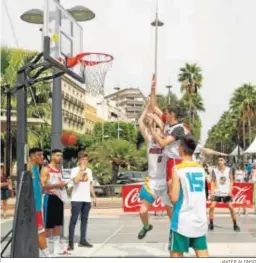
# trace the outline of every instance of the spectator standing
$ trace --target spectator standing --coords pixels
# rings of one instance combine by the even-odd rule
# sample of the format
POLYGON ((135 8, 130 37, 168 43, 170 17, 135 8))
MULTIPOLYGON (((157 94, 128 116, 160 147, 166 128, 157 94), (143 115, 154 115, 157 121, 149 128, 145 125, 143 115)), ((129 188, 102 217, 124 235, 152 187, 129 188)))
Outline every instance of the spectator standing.
POLYGON ((41 178, 43 189, 45 193, 44 200, 44 216, 46 235, 49 243, 49 239, 52 234, 54 242, 54 250, 53 255, 56 256, 66 253, 65 250, 61 249, 60 243, 61 227, 63 226, 64 214, 64 202, 62 192, 67 184, 67 182, 63 181, 62 172, 60 168, 62 163, 62 150, 56 149, 52 150, 51 157, 51 161, 49 165, 42 168, 41 173, 41 178))
MULTIPOLYGON (((245 182, 247 181, 247 177, 246 172, 247 171, 243 170, 241 165, 239 165, 237 169, 236 168, 234 175, 236 183, 237 182, 245 182)), ((245 207, 243 210, 243 214, 247 214, 247 210, 245 207)), ((238 213, 240 216, 240 206, 238 209, 238 213)))
POLYGON ((251 178, 252 182, 254 185, 253 201, 254 203, 254 212, 256 215, 256 162, 253 166, 253 168, 251 172, 251 178))
POLYGON ((71 174, 71 178, 73 181, 74 185, 71 198, 71 217, 69 227, 69 245, 68 250, 74 250, 74 236, 75 228, 77 221, 79 215, 81 214, 81 219, 80 238, 79 247, 88 247, 90 248, 94 246, 88 242, 86 238, 87 236, 87 224, 90 210, 91 206, 91 195, 93 199, 93 205, 96 206, 96 198, 93 186, 92 170, 87 167, 88 159, 88 155, 83 151, 78 152, 78 166, 72 169, 71 174))
POLYGON ((12 192, 11 180, 8 178, 7 178, 5 173, 3 164, 1 164, 1 205, 3 212, 3 219, 5 219, 7 217, 8 201, 10 193, 11 190, 12 192))

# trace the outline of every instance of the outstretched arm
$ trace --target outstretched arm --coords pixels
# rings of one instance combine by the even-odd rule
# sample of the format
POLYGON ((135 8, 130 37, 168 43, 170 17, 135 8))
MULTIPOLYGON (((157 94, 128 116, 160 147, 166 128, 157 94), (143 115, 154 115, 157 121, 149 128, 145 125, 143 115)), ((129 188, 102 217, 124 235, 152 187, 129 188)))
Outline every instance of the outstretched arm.
POLYGON ((148 129, 144 122, 146 116, 150 103, 148 102, 145 107, 138 121, 140 131, 144 139, 144 140, 148 141, 149 139, 148 129))
POLYGON ((155 122, 159 128, 163 131, 164 127, 164 123, 163 122, 158 116, 154 114, 153 117, 155 122))
POLYGON ((204 154, 209 155, 218 155, 227 156, 227 154, 220 152, 207 148, 201 148, 201 150, 204 154))
POLYGON ((155 114, 161 119, 162 119, 163 112, 158 108, 156 98, 156 82, 155 75, 153 75, 152 82, 151 91, 150 100, 152 109, 155 114))

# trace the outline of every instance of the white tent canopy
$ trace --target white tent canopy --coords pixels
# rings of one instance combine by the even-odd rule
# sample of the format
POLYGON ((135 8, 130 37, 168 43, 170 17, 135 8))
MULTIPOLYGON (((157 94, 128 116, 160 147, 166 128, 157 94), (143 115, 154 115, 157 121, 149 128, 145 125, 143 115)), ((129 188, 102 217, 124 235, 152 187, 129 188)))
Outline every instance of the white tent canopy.
POLYGON ((246 153, 256 153, 256 136, 253 142, 252 142, 250 146, 249 146, 245 152, 246 153))
POLYGON ((233 156, 238 156, 238 149, 240 149, 240 155, 243 155, 244 151, 243 150, 240 146, 237 145, 237 146, 230 155, 233 156))

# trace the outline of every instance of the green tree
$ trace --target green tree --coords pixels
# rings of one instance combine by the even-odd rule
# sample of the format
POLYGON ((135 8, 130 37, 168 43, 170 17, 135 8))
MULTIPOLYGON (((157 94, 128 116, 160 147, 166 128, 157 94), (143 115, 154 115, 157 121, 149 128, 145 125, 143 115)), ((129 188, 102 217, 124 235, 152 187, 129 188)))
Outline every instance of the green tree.
POLYGON ((256 95, 255 92, 255 86, 246 84, 241 87, 235 90, 232 97, 230 101, 230 105, 229 110, 223 113, 220 119, 217 124, 210 129, 208 133, 208 138, 205 144, 209 147, 217 147, 217 150, 224 151, 228 153, 232 151, 236 146, 237 144, 241 146, 245 149, 249 146, 252 140, 252 135, 256 134, 255 102, 256 95))
MULTIPOLYGON (((45 124, 43 126, 39 125, 28 126, 28 143, 29 147, 37 145, 42 144, 40 138, 42 137, 41 134, 47 125, 47 121, 46 120, 50 119, 50 107, 49 103, 50 85, 48 82, 40 82, 31 87, 27 89, 28 98, 28 102, 27 113, 28 118, 41 118, 45 120, 45 124)), ((17 71, 24 65, 28 63, 31 59, 37 55, 37 52, 34 52, 21 49, 11 48, 5 47, 1 47, 1 61, 2 65, 1 70, 1 85, 5 84, 9 84, 11 87, 15 86, 16 81, 17 71)), ((6 96, 1 96, 1 109, 6 109, 6 96)), ((17 108, 16 107, 16 96, 12 96, 11 104, 13 109, 17 108)), ((15 130, 12 135, 15 136, 16 132, 15 130)))
MULTIPOLYGON (((121 122, 119 123, 120 131, 120 139, 122 139, 128 141, 132 143, 136 143, 137 141, 137 129, 134 125, 130 123, 121 122)), ((104 125, 104 130, 105 140, 108 140, 117 139, 118 133, 118 123, 116 122, 105 122, 104 125)), ((99 141, 103 140, 102 139, 102 124, 99 123, 95 125, 94 131, 94 135, 97 139, 99 141)))
POLYGON ((102 143, 95 144, 88 148, 89 160, 93 168, 95 177, 97 178, 99 182, 104 184, 111 183, 116 183, 118 173, 123 169, 129 170, 136 170, 145 167, 146 163, 146 155, 145 148, 141 148, 140 150, 137 150, 135 144, 130 143, 129 141, 121 140, 109 140, 102 143))
POLYGON ((247 121, 248 129, 248 135, 249 143, 253 142, 252 141, 252 132, 251 121, 255 115, 256 111, 256 87, 251 84, 244 84, 244 85, 235 90, 231 99, 230 104, 232 110, 234 110, 238 111, 238 115, 240 116, 242 120, 243 138, 243 146, 245 149, 246 145, 246 132, 245 127, 247 121))
POLYGON ((185 96, 183 99, 183 102, 185 98, 186 99, 188 100, 189 113, 190 125, 191 123, 191 118, 193 121, 194 112, 196 109, 196 105, 194 105, 200 97, 194 95, 202 86, 202 79, 203 79, 200 67, 197 66, 197 64, 190 64, 186 63, 185 66, 180 69, 179 77, 178 78, 179 82, 181 82, 181 91, 184 95, 185 92, 185 96))

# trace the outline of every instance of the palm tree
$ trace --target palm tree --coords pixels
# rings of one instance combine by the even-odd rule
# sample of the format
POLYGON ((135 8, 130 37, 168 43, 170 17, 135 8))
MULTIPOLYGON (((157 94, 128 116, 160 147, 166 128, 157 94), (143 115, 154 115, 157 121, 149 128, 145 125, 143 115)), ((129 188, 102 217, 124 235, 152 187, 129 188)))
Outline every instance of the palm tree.
MULTIPOLYGON (((22 66, 29 62, 37 53, 20 49, 16 49, 4 47, 1 47, 1 60, 2 64, 1 73, 1 85, 9 83, 12 88, 16 82, 17 70, 22 66)), ((50 87, 49 83, 45 82, 41 82, 36 84, 32 87, 28 88, 28 103, 27 114, 28 118, 36 118, 49 119, 50 115, 50 108, 49 101, 50 87)), ((40 132, 43 130, 42 127, 34 126, 32 127, 28 126, 28 143, 29 147, 41 144, 40 137, 40 132)), ((6 109, 6 96, 1 96, 1 109, 6 109)), ((16 96, 12 96, 11 103, 12 108, 15 109, 16 107, 16 96)), ((15 132, 11 133, 14 137, 15 132)))
POLYGON ((181 92, 188 94, 188 102, 190 115, 189 118, 191 119, 193 115, 193 106, 192 95, 197 93, 198 91, 202 86, 202 79, 201 68, 196 65, 198 64, 190 64, 186 63, 185 67, 181 68, 180 71, 178 79, 181 84, 181 92))
POLYGON ((202 97, 201 96, 199 93, 195 93, 189 94, 190 93, 185 93, 181 99, 180 102, 182 104, 187 108, 190 107, 190 113, 189 111, 190 116, 192 119, 191 123, 194 123, 194 119, 198 114, 198 112, 204 112, 205 110, 202 97))
POLYGON ((232 97, 230 101, 231 109, 238 112, 239 116, 239 118, 240 116, 242 121, 243 137, 243 146, 245 149, 246 145, 246 132, 245 127, 246 121, 248 125, 248 131, 249 143, 253 142, 252 141, 252 132, 251 121, 255 115, 256 111, 256 87, 251 84, 244 84, 244 85, 235 90, 232 97))

